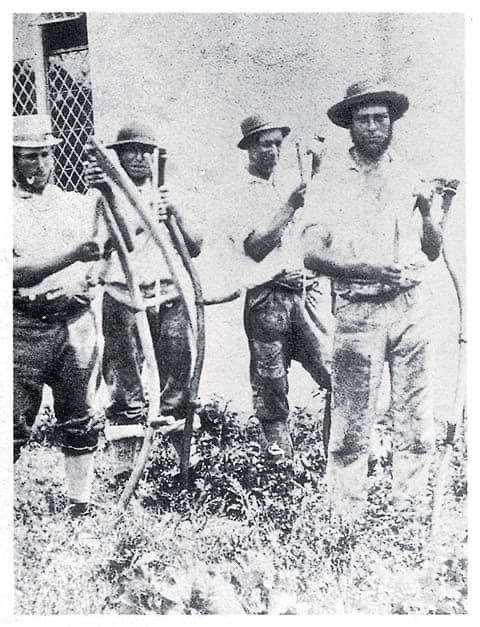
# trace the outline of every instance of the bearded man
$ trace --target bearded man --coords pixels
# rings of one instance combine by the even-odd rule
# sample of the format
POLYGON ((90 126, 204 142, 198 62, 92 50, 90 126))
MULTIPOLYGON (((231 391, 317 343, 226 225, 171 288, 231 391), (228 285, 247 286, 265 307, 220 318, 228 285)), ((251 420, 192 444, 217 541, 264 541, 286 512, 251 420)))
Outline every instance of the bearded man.
POLYGON ((434 426, 430 385, 430 347, 428 329, 428 293, 423 277, 426 263, 439 257, 442 245, 440 227, 431 221, 429 196, 420 194, 420 178, 406 162, 390 149, 393 125, 407 111, 409 104, 407 97, 391 89, 360 83, 350 86, 344 99, 329 109, 328 116, 334 124, 350 131, 353 144, 345 158, 330 164, 312 186, 307 202, 304 242, 306 249, 305 263, 307 267, 331 275, 334 287, 335 334, 332 367, 332 421, 327 470, 327 475, 332 511, 344 517, 356 518, 364 508, 367 488, 366 481, 371 431, 375 419, 377 398, 385 360, 389 366, 391 378, 391 409, 394 425, 393 482, 393 500, 400 507, 413 505, 425 498, 430 456, 434 441, 434 426))

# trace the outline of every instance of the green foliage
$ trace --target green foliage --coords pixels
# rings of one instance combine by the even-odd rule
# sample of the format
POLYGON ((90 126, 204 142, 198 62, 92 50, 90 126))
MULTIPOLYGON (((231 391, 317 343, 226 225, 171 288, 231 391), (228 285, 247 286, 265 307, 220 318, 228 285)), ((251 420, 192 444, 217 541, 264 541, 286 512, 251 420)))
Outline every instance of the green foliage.
MULTIPOLYGON (((132 507, 120 517, 114 509, 120 492, 109 487, 111 468, 107 446, 97 457, 93 515, 72 523, 64 513, 60 453, 50 446, 55 433, 50 414, 37 442, 33 443, 17 463, 15 503, 16 613, 215 614, 306 614, 343 612, 452 614, 466 612, 467 582, 465 503, 465 446, 459 441, 452 459, 451 478, 438 537, 431 542, 429 510, 409 519, 389 505, 391 455, 388 424, 382 428, 380 454, 370 465, 370 495, 367 516, 350 525, 331 522, 326 499, 325 461, 318 417, 298 408, 293 413, 290 425, 296 451, 293 462, 268 462, 262 454, 262 434, 256 421, 231 413, 221 399, 213 399, 200 410, 201 428, 194 438, 199 460, 192 472, 189 492, 181 484, 175 451, 166 439, 159 438, 132 507)), ((432 474, 438 465, 439 447, 432 474)))

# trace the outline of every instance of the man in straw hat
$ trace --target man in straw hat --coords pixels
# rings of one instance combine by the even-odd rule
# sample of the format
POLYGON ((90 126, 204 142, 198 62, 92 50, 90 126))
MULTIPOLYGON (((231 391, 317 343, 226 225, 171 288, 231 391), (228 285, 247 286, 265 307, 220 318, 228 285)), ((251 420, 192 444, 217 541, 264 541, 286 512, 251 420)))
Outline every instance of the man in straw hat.
MULTIPOLYGON (((170 425, 170 440, 179 455, 182 447, 183 424, 187 407, 192 363, 192 339, 189 330, 188 314, 178 292, 162 252, 153 239, 145 230, 141 219, 128 204, 120 204, 129 231, 133 238, 134 249, 130 254, 130 260, 147 306, 147 314, 158 365, 161 385, 161 410, 163 424, 170 425)), ((109 389, 111 401, 106 411, 108 422, 105 435, 112 441, 115 456, 114 483, 121 485, 131 472, 142 441, 147 408, 142 376, 144 359, 126 280, 115 252, 108 263, 108 268, 103 278, 105 285, 103 308, 103 332, 104 336, 103 375, 109 389)), ((127 124, 119 130, 116 140, 106 147, 114 149, 124 170, 160 220, 166 219, 167 212, 174 212, 192 258, 200 253, 202 238, 199 231, 198 220, 186 205, 185 198, 174 198, 165 185, 155 189, 153 183, 154 151, 160 147, 155 133, 149 126, 135 121, 127 124)), ((170 251, 180 283, 188 291, 191 282, 172 243, 170 251)), ((103 174, 93 158, 87 169, 87 181, 92 184, 101 179, 103 174)))
POLYGON ((28 442, 32 426, 41 404, 43 385, 48 384, 52 389, 57 423, 60 428, 70 512, 74 516, 88 511, 93 471, 93 455, 97 445, 97 435, 100 415, 95 406, 95 396, 99 382, 99 357, 96 322, 91 305, 96 281, 95 268, 100 252, 96 238, 98 223, 94 204, 79 193, 65 192, 49 182, 54 168, 53 147, 62 141, 53 136, 49 116, 43 115, 14 116, 13 160, 14 166, 14 252, 13 263, 14 291, 14 461, 18 459, 22 447, 28 442))
POLYGON ((279 171, 278 167, 283 140, 291 132, 289 127, 253 114, 241 123, 242 138, 237 146, 248 153, 248 166, 235 185, 234 214, 236 230, 232 238, 243 256, 241 281, 247 288, 244 312, 244 322, 250 350, 250 375, 255 413, 263 428, 267 447, 267 455, 274 458, 291 457, 293 453, 287 422, 289 414, 288 391, 288 370, 292 359, 299 361, 319 386, 328 391, 330 387, 329 364, 331 333, 331 316, 329 306, 330 289, 328 280, 314 272, 305 272, 299 236, 298 223, 304 201, 306 184, 300 181, 299 172, 279 171))
POLYGON ((439 227, 431 221, 429 194, 422 195, 418 176, 407 163, 391 150, 393 124, 403 116, 409 105, 408 97, 391 89, 361 83, 350 86, 345 98, 328 110, 328 116, 334 124, 350 131, 353 144, 345 158, 332 163, 314 183, 307 201, 305 239, 307 267, 329 274, 334 280, 336 326, 332 364, 332 426, 327 469, 328 487, 334 512, 355 518, 365 505, 367 467, 371 432, 376 416, 376 403, 385 360, 389 363, 391 377, 391 410, 395 429, 393 463, 393 500, 400 507, 408 507, 425 497, 430 455, 434 441, 434 426, 429 383, 428 292, 422 279, 427 261, 436 259, 441 251, 442 239, 439 227))

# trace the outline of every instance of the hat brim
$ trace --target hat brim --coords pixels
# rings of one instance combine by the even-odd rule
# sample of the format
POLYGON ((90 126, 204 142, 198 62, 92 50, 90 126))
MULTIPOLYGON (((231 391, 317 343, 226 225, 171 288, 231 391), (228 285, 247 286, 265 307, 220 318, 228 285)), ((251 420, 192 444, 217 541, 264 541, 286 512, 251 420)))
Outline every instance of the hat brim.
POLYGON ((243 137, 237 145, 241 149, 247 149, 251 139, 253 136, 263 131, 280 129, 284 138, 290 133, 291 129, 287 126, 282 126, 276 125, 266 124, 255 129, 243 137))
POLYGON ((137 144, 149 146, 154 148, 158 148, 158 144, 154 143, 148 138, 139 137, 139 138, 123 140, 114 142, 106 146, 107 149, 115 148, 119 146, 131 144, 137 144))
POLYGON ((409 102, 407 97, 395 91, 380 91, 376 92, 369 92, 347 98, 332 106, 327 112, 329 119, 335 124, 343 128, 349 128, 352 121, 352 117, 351 112, 353 107, 363 103, 369 103, 384 104, 389 106, 391 120, 395 121, 402 117, 409 107, 409 102))
POLYGON ((52 136, 51 138, 40 140, 16 139, 13 140, 13 147, 22 148, 38 148, 49 147, 57 145, 63 142, 63 140, 52 136))

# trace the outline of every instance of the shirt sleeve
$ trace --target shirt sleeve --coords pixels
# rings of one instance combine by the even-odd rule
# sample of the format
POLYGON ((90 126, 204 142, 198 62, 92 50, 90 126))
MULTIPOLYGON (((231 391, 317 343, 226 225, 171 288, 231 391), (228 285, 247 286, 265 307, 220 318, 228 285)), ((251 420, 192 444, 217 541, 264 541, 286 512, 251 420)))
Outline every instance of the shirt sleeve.
POLYGON ((177 186, 169 191, 169 195, 170 201, 175 208, 187 231, 193 233, 204 236, 206 227, 205 223, 206 219, 206 207, 205 198, 203 194, 197 191, 183 189, 177 186))
POLYGON ((233 245, 243 254, 244 252, 244 241, 254 230, 259 221, 260 215, 256 216, 256 223, 253 217, 255 213, 256 204, 251 187, 247 184, 240 189, 235 186, 229 186, 226 188, 224 225, 225 225, 225 234, 233 245))
POLYGON ((308 188, 302 217, 300 223, 300 233, 305 246, 309 246, 315 243, 321 246, 329 246, 331 243, 332 220, 333 210, 327 201, 328 191, 317 176, 308 188))

